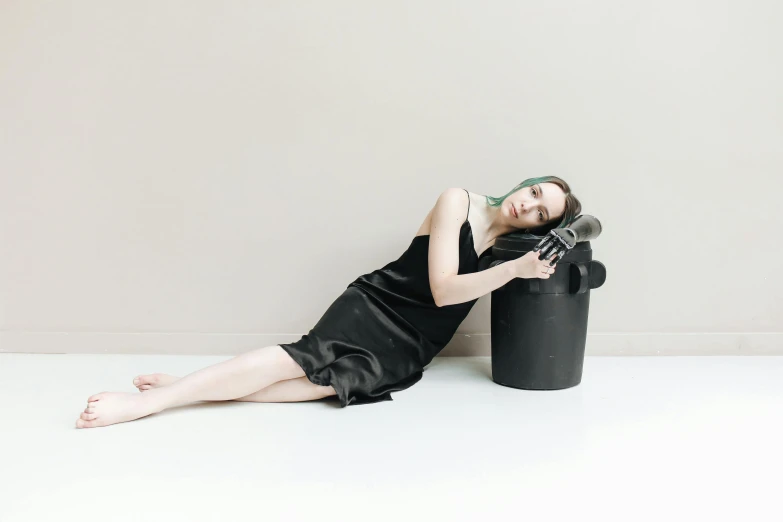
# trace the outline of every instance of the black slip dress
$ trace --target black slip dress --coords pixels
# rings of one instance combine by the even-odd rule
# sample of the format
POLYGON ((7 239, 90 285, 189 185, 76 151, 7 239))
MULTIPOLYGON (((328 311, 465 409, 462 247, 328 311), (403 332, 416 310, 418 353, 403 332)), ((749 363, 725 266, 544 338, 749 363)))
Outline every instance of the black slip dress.
MULTIPOLYGON (((429 235, 414 236, 410 245, 400 258, 375 271, 358 277, 330 306, 314 327, 298 341, 280 345, 303 369, 308 379, 315 384, 334 387, 341 407, 392 400, 391 392, 407 389, 422 378, 424 368, 448 343, 477 300, 439 307, 435 305, 429 282, 428 265, 429 235)), ((459 274, 477 272, 480 259, 490 252, 491 247, 478 255, 475 248, 471 226, 469 221, 470 195, 468 212, 459 234, 459 274)))

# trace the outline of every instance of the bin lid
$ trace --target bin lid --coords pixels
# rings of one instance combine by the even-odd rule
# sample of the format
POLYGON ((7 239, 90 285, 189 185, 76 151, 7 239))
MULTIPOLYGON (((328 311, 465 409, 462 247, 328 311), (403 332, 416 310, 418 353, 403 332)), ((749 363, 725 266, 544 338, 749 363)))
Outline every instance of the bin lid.
MULTIPOLYGON (((493 259, 512 260, 523 256, 530 251, 546 236, 533 234, 526 232, 514 232, 497 237, 492 247, 492 251, 490 255, 493 259)), ((563 262, 589 262, 592 258, 592 251, 590 241, 585 241, 576 244, 570 251, 568 251, 558 263, 563 262)))

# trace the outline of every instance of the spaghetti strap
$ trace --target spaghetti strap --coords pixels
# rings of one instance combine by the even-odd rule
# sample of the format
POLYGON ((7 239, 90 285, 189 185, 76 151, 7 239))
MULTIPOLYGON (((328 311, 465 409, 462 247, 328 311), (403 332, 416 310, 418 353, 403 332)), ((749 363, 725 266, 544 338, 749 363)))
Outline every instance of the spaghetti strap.
POLYGON ((469 192, 465 189, 463 188, 468 196, 468 204, 469 202, 468 211, 466 217, 466 222, 468 219, 470 208, 470 196, 469 192))

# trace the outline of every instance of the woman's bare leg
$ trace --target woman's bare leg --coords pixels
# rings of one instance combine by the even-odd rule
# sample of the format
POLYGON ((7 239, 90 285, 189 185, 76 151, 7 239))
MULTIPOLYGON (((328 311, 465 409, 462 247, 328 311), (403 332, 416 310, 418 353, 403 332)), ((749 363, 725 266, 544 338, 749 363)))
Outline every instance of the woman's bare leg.
MULTIPOLYGON (((332 386, 320 386, 310 382, 305 376, 297 378, 279 381, 246 396, 234 399, 234 401, 253 402, 298 402, 316 400, 337 394, 332 386)), ((140 375, 133 380, 133 384, 143 392, 152 389, 167 386, 180 379, 179 377, 157 373, 153 374, 140 375)))
POLYGON ((301 367, 278 344, 248 352, 192 373, 167 386, 148 390, 142 394, 118 393, 105 392, 91 396, 88 400, 88 405, 76 423, 77 428, 99 427, 133 420, 174 407, 198 401, 225 401, 247 396, 278 381, 298 378, 305 375, 301 367))
POLYGON ((236 401, 277 403, 310 401, 336 395, 336 392, 332 386, 323 386, 317 385, 311 382, 305 377, 291 379, 277 382, 273 384, 244 397, 236 399, 236 401))

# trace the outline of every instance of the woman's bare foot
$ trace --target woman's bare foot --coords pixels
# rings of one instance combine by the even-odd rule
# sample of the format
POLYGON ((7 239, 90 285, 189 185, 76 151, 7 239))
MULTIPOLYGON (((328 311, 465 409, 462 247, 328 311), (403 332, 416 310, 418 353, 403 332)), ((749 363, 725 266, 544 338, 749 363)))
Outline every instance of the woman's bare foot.
POLYGON ((152 374, 140 375, 133 379, 133 384, 141 391, 167 386, 180 379, 179 377, 161 373, 154 373, 152 374))
POLYGON ((140 395, 130 393, 112 392, 102 392, 88 398, 88 404, 76 422, 76 428, 90 428, 107 426, 113 424, 131 421, 163 410, 152 402, 148 394, 140 395))

